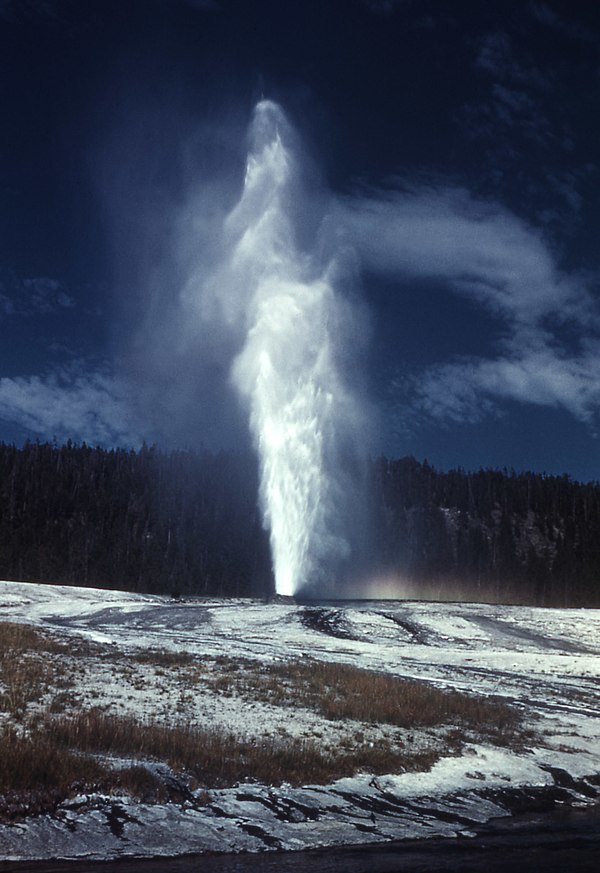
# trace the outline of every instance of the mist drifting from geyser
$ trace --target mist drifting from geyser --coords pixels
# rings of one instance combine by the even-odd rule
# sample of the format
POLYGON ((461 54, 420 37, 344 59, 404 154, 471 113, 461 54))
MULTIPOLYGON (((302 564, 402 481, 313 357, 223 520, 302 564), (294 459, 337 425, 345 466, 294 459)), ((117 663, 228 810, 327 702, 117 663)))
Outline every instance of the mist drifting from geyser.
POLYGON ((220 263, 201 284, 203 308, 240 333, 239 347, 231 366, 231 381, 248 412, 249 424, 260 465, 260 504, 269 538, 277 594, 292 595, 305 585, 323 590, 351 559, 353 546, 349 518, 357 478, 361 419, 359 405, 347 379, 352 347, 357 341, 356 319, 348 297, 336 289, 343 284, 343 255, 327 249, 323 229, 306 234, 306 223, 315 223, 301 178, 301 159, 296 137, 279 105, 263 99, 255 108, 251 124, 245 178, 240 199, 223 221, 220 263))

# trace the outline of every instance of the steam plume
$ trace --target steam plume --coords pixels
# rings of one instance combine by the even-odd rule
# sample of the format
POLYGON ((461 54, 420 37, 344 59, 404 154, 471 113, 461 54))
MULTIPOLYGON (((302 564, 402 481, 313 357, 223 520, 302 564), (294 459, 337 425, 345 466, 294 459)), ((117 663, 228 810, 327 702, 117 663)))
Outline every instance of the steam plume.
POLYGON ((350 556, 351 546, 346 520, 358 422, 357 405, 344 379, 342 360, 347 351, 351 309, 334 288, 339 269, 334 256, 325 261, 298 244, 309 211, 303 209, 298 153, 293 133, 280 107, 265 99, 256 106, 251 127, 251 141, 242 196, 224 222, 221 266, 204 285, 204 302, 213 312, 217 300, 223 320, 240 331, 240 349, 232 364, 231 379, 248 410, 250 427, 260 464, 260 500, 265 526, 269 531, 277 593, 289 595, 308 583, 313 586, 328 582, 350 556))

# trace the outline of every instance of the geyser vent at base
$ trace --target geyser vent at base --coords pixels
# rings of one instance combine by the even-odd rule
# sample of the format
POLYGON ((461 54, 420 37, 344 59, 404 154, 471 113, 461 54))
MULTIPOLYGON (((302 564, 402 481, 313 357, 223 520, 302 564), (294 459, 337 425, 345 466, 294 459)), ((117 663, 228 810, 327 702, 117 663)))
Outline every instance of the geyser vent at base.
POLYGON ((297 605, 297 601, 293 595, 280 594, 276 592, 268 597, 266 602, 269 604, 280 604, 297 605))

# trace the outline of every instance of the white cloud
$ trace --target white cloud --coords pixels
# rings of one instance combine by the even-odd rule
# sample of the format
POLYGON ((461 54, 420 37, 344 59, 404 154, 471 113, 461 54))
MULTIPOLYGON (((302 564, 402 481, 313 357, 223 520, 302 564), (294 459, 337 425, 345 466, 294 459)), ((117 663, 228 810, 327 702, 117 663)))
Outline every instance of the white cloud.
POLYGON ((134 416, 131 392, 125 381, 104 370, 83 371, 80 361, 79 366, 55 371, 43 376, 0 377, 0 417, 46 439, 55 437, 60 441, 68 439, 103 445, 138 445, 143 437, 134 416))
POLYGON ((457 291, 486 305, 489 309, 522 326, 538 323, 547 315, 587 321, 592 317, 593 301, 587 289, 578 277, 562 273, 557 267, 549 247, 540 233, 497 204, 475 201, 463 189, 423 188, 393 192, 374 192, 368 196, 348 198, 338 206, 338 217, 350 243, 356 248, 364 265, 372 272, 444 279, 457 291))
POLYGON ((518 402, 565 409, 580 421, 591 423, 600 405, 600 355, 585 355, 568 358, 548 347, 537 351, 492 359, 452 363, 431 369, 423 374, 415 386, 414 407, 430 417, 457 422, 475 422, 493 412, 502 400, 513 400, 518 402))
POLYGON ((449 291, 468 297, 491 311, 503 324, 503 339, 487 358, 454 360, 422 371, 411 383, 410 405, 418 414, 449 421, 472 422, 481 419, 507 400, 564 408, 581 421, 591 422, 600 408, 600 312, 583 277, 561 271, 548 242, 534 229, 499 205, 475 201, 463 190, 427 188, 375 193, 346 199, 338 205, 338 216, 346 234, 368 271, 405 277, 432 278, 446 282, 449 291), (568 328, 575 329, 569 338, 568 328))

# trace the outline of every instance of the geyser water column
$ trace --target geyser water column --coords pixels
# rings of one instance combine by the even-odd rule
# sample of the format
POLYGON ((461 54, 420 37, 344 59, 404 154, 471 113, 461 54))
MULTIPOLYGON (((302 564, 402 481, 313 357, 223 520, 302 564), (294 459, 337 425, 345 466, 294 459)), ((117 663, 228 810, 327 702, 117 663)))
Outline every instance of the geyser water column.
POLYGON ((304 585, 318 586, 329 581, 352 552, 345 525, 348 477, 348 460, 357 428, 357 407, 340 367, 346 326, 351 322, 350 309, 334 288, 335 257, 326 261, 299 247, 298 216, 307 214, 299 208, 303 195, 293 133, 281 108, 271 101, 261 101, 254 110, 242 199, 226 219, 225 234, 230 246, 228 263, 219 278, 227 283, 220 293, 233 293, 234 309, 244 322, 244 344, 232 366, 232 381, 249 409, 249 422, 260 463, 260 499, 265 526, 269 530, 276 589, 278 594, 293 595, 304 585))

